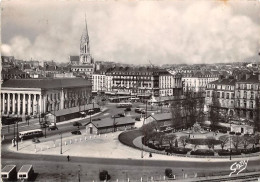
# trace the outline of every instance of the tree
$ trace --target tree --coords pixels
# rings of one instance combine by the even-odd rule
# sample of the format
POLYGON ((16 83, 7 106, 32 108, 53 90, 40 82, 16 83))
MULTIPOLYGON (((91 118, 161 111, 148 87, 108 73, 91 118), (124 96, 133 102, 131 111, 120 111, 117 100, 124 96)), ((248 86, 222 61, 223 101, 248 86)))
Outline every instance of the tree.
POLYGON ((243 136, 242 139, 241 143, 243 144, 245 150, 248 146, 248 145, 254 143, 254 139, 252 137, 245 135, 247 136, 243 136))
POLYGON ((255 112, 254 123, 254 127, 255 131, 260 131, 260 100, 259 98, 260 96, 257 96, 255 100, 255 107, 254 114, 255 112))
POLYGON ((178 148, 178 141, 179 140, 175 139, 175 147, 178 148))
POLYGON ((181 128, 182 124, 183 126, 182 121, 182 110, 181 99, 178 95, 173 102, 172 100, 171 106, 172 120, 172 124, 174 128, 181 128))
POLYGON ((218 124, 220 116, 219 114, 219 110, 220 104, 218 99, 217 98, 217 93, 215 92, 213 92, 212 98, 212 102, 210 107, 209 116, 211 123, 210 127, 211 127, 212 130, 216 130, 215 129, 218 124))
POLYGON ((213 148, 214 150, 214 143, 213 145, 212 140, 214 140, 216 139, 212 136, 208 136, 210 137, 207 137, 206 143, 209 149, 213 148))
POLYGON ((148 123, 142 126, 141 129, 142 132, 144 137, 144 143, 146 144, 155 134, 157 130, 158 126, 156 121, 155 121, 148 123))
POLYGON ((255 145, 259 144, 260 136, 259 134, 255 134, 253 138, 253 141, 255 145))
POLYGON ((221 141, 221 145, 220 143, 222 150, 223 150, 225 146, 228 142, 229 140, 229 136, 227 135, 222 135, 224 136, 220 136, 219 139, 221 141))
POLYGON ((170 135, 165 135, 163 139, 163 141, 169 144, 170 148, 172 148, 173 142, 176 138, 176 135, 174 134, 168 134, 170 135))
POLYGON ((242 143, 242 140, 240 136, 233 136, 232 139, 232 143, 236 150, 238 150, 239 145, 242 143))
POLYGON ((187 144, 188 138, 190 137, 186 136, 181 136, 179 139, 179 140, 182 144, 184 148, 185 148, 185 147, 187 144))

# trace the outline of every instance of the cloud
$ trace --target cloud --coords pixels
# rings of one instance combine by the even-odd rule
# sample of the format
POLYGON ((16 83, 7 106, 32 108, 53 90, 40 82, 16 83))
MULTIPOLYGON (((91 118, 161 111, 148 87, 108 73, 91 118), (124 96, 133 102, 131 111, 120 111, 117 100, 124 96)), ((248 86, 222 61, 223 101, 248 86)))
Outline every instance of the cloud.
POLYGON ((12 54, 16 57, 22 59, 55 60, 59 62, 67 62, 69 55, 79 55, 79 41, 84 28, 84 15, 85 11, 87 15, 91 53, 96 60, 106 60, 119 62, 140 64, 147 63, 150 59, 154 64, 195 63, 213 63, 220 62, 241 61, 246 58, 257 55, 259 49, 260 31, 259 25, 255 20, 252 14, 239 13, 231 4, 225 5, 216 1, 183 2, 175 1, 135 1, 131 2, 127 1, 117 2, 93 2, 63 3, 59 2, 44 4, 46 2, 40 1, 41 5, 38 10, 39 15, 35 14, 35 8, 40 5, 33 2, 33 5, 24 5, 22 10, 18 6, 6 4, 7 9, 3 13, 3 34, 9 35, 10 39, 5 41, 1 48, 4 55, 12 54), (17 30, 11 37, 8 33, 8 26, 7 22, 17 24, 17 30), (9 13, 16 10, 22 17, 13 18, 9 13), (29 27, 27 33, 20 34, 19 29, 29 27))

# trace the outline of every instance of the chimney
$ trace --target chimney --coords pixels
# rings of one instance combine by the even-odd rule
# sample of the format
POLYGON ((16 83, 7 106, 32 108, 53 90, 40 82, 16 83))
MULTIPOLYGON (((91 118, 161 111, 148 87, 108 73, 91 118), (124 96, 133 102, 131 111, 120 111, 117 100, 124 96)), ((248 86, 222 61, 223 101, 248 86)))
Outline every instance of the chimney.
POLYGON ((246 73, 246 80, 249 79, 250 75, 249 73, 246 73))

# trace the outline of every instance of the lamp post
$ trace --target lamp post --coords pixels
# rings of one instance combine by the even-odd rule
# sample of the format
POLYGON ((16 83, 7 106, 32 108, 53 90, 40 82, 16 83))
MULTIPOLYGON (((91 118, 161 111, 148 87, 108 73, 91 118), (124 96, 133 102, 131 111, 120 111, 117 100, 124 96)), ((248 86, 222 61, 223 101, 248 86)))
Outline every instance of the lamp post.
POLYGON ((17 130, 16 141, 17 145, 16 143, 17 149, 18 152, 18 135, 19 137, 18 132, 19 132, 18 127, 18 121, 16 121, 17 126, 17 130))
MULTIPOLYGON (((229 132, 230 139, 229 137, 230 141, 230 161, 231 159, 231 154, 232 156, 231 147, 231 135, 229 132)), ((231 133, 231 120, 229 116, 230 129, 230 131, 231 133)))
POLYGON ((60 132, 61 139, 61 143, 60 154, 62 154, 62 133, 60 132))

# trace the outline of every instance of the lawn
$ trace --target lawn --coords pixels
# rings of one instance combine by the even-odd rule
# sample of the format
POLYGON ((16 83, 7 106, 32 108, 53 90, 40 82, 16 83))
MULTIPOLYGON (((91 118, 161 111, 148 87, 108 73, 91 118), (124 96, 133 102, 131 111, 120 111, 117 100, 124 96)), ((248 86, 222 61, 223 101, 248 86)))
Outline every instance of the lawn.
POLYGON ((132 131, 128 131, 121 133, 118 137, 119 141, 124 144, 131 147, 136 148, 138 148, 133 144, 133 140, 138 137, 141 136, 142 136, 142 132, 139 130, 130 130, 132 131))

